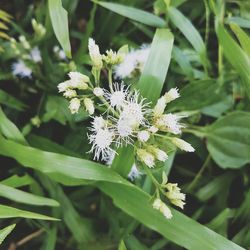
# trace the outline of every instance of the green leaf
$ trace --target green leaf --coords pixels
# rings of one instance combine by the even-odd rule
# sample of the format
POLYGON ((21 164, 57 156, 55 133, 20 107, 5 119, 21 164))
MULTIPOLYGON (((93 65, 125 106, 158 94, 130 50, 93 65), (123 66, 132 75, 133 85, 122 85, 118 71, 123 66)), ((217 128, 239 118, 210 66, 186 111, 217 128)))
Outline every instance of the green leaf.
POLYGON ((239 168, 250 162, 250 126, 249 128, 250 120, 250 113, 241 111, 235 111, 221 118, 216 121, 211 125, 206 128, 207 147, 212 157, 219 166, 223 168, 239 168))
POLYGON ((194 26, 189 20, 189 19, 184 16, 179 10, 173 7, 169 7, 167 12, 169 16, 170 20, 182 33, 191 44, 193 47, 199 54, 204 67, 206 67, 208 63, 206 52, 206 48, 203 40, 201 36, 197 30, 194 26))
POLYGON ((69 37, 68 20, 68 18, 67 11, 63 8, 61 0, 48 0, 48 2, 49 12, 53 29, 57 39, 62 47, 67 57, 71 58, 71 49, 69 37))
MULTIPOLYGON (((171 58, 171 54, 173 46, 173 41, 174 39, 172 34, 169 30, 165 29, 157 29, 154 36, 150 50, 149 56, 145 65, 139 82, 136 87, 140 92, 142 96, 153 103, 157 103, 156 102, 160 95, 166 76, 171 58), (164 57, 162 51, 165 51, 164 57)), ((119 149, 118 155, 113 162, 112 167, 114 169, 120 174, 126 178, 134 162, 133 146, 129 146, 119 149), (123 160, 126 159, 126 162, 123 160)))
POLYGON ((28 107, 22 102, 17 99, 6 92, 0 89, 0 103, 17 110, 22 111, 26 108, 28 107))
POLYGON ((0 185, 0 197, 4 197, 4 198, 8 199, 21 203, 39 206, 59 206, 59 203, 56 201, 52 199, 47 198, 38 196, 33 194, 29 193, 1 184, 0 185))
POLYGON ((9 206, 1 205, 0 206, 0 217, 1 219, 8 218, 27 218, 31 219, 48 220, 59 220, 55 218, 54 218, 44 215, 31 212, 14 208, 9 206))
POLYGON ((27 174, 26 174, 23 176, 14 175, 8 178, 1 181, 0 183, 14 188, 20 187, 28 185, 31 185, 34 181, 32 177, 31 177, 27 174))
POLYGON ((0 245, 1 245, 7 236, 11 233, 14 228, 15 228, 16 224, 12 224, 12 225, 6 227, 0 230, 0 245))
POLYGON ((118 250, 127 250, 126 246, 123 240, 122 239, 119 245, 118 250))
POLYGON ((150 200, 151 196, 135 186, 134 187, 130 187, 118 184, 115 185, 107 183, 99 183, 98 186, 101 190, 113 199, 114 204, 131 216, 148 227, 158 232, 166 238, 187 249, 200 250, 201 246, 207 250, 213 250, 217 249, 224 250, 237 250, 244 249, 230 241, 181 213, 171 208, 173 215, 172 219, 168 220, 158 211, 152 207, 150 200))
POLYGON ((234 33, 237 37, 243 49, 248 55, 250 58, 250 37, 236 24, 231 24, 230 26, 234 33))
POLYGON ((127 6, 115 3, 98 1, 97 4, 118 14, 126 17, 132 20, 140 22, 150 26, 157 27, 162 27, 166 26, 166 24, 164 20, 157 16, 148 12, 142 10, 127 6))
POLYGON ((219 23, 216 30, 220 45, 222 46, 224 55, 239 74, 241 77, 248 96, 250 99, 250 70, 249 72, 250 64, 250 60, 247 55, 241 48, 234 40, 226 30, 223 26, 223 25, 219 23))

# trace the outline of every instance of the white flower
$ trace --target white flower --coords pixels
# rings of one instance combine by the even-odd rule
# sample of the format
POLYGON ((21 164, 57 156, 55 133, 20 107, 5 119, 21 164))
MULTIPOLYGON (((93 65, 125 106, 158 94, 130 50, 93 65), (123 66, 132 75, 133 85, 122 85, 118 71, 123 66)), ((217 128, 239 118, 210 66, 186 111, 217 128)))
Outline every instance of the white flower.
POLYGON ((24 49, 29 50, 30 49, 30 45, 28 41, 27 41, 25 36, 21 35, 20 37, 19 35, 19 40, 24 49))
POLYGON ((165 193, 168 199, 169 199, 171 203, 183 209, 183 208, 185 204, 184 200, 185 202, 186 195, 180 192, 181 190, 177 185, 177 183, 169 183, 166 185, 166 189, 169 191, 165 193))
POLYGON ((143 131, 139 131, 137 135, 138 140, 142 142, 147 142, 150 137, 150 133, 148 131, 144 130, 143 131))
POLYGON ((153 168, 155 164, 155 159, 154 155, 148 152, 144 149, 138 149, 137 152, 136 151, 138 157, 141 162, 145 163, 145 166, 146 164, 149 168, 153 168))
POLYGON ((93 66, 98 67, 96 68, 101 69, 103 65, 102 60, 102 55, 100 54, 99 47, 92 38, 89 38, 88 45, 88 46, 90 57, 93 63, 93 66))
POLYGON ((78 98, 74 98, 70 100, 70 103, 69 108, 72 114, 78 113, 78 111, 80 107, 80 100, 78 98))
POLYGON ((181 139, 177 138, 172 138, 171 140, 173 144, 182 150, 189 152, 194 152, 195 150, 189 143, 181 139))
POLYGON ((84 104, 86 109, 89 114, 89 115, 93 115, 95 110, 94 104, 92 100, 89 98, 84 98, 84 104))
POLYGON ((106 127, 107 123, 103 118, 102 116, 95 116, 93 119, 92 123, 91 121, 92 127, 90 130, 93 132, 97 132, 97 131, 106 127))
POLYGON ((152 153, 156 158, 158 160, 164 162, 167 160, 168 156, 163 150, 161 150, 158 148, 154 146, 148 146, 147 149, 149 152, 153 152, 152 153))
POLYGON ((88 84, 86 84, 90 81, 89 77, 78 72, 69 72, 69 74, 68 74, 70 78, 71 82, 71 87, 74 88, 80 89, 82 90, 86 90, 88 88, 88 84))
POLYGON ((64 60, 66 59, 66 55, 64 51, 63 50, 58 47, 60 46, 54 46, 53 49, 53 51, 59 59, 64 60))
POLYGON ((63 94, 64 97, 68 98, 72 98, 76 96, 77 94, 78 93, 74 90, 70 89, 66 89, 64 93, 63 94))
POLYGON ((180 97, 180 95, 178 91, 178 88, 172 88, 166 93, 165 93, 164 97, 166 101, 166 103, 168 103, 180 97))
POLYGON ((156 121, 156 125, 160 130, 169 132, 175 134, 180 134, 181 132, 181 128, 184 126, 180 124, 179 121, 181 118, 181 117, 174 114, 168 113, 170 114, 164 114, 157 119, 156 121))
POLYGON ((154 134, 160 129, 156 128, 158 127, 152 126, 147 130, 150 132, 154 134))
POLYGON ((117 53, 110 49, 106 51, 106 55, 101 56, 106 63, 107 64, 112 66, 113 65, 118 64, 122 62, 124 58, 124 54, 120 53, 117 53))
POLYGON ((23 60, 19 60, 15 63, 13 63, 12 68, 12 72, 15 76, 26 77, 31 78, 32 70, 27 66, 25 64, 23 60))
POLYGON ((139 171, 138 170, 135 164, 133 164, 131 169, 128 175, 128 178, 132 181, 133 181, 138 178, 141 177, 139 176, 143 174, 139 171))
POLYGON ((115 67, 115 76, 116 78, 120 78, 122 79, 128 77, 132 77, 133 73, 137 70, 142 71, 147 60, 149 54, 150 48, 147 46, 143 46, 143 47, 137 50, 133 50, 128 53, 125 57, 122 63, 115 67))
POLYGON ((108 159, 107 158, 113 150, 110 147, 113 141, 114 134, 113 131, 112 131, 107 128, 103 128, 98 130, 93 134, 89 136, 89 140, 92 145, 91 152, 94 152, 94 159, 98 159, 97 160, 101 157, 102 160, 108 159))
POLYGON ((170 219, 172 218, 172 214, 171 211, 167 205, 158 198, 156 198, 153 203, 153 208, 160 211, 165 217, 165 218, 170 219))
POLYGON ((113 84, 114 88, 114 92, 111 93, 107 91, 105 91, 104 97, 107 99, 112 107, 118 107, 118 108, 124 105, 126 97, 128 93, 128 87, 124 87, 126 86, 122 83, 120 85, 119 83, 115 83, 113 84))
POLYGON ((93 91, 93 92, 95 96, 100 97, 104 95, 104 93, 103 89, 99 87, 95 87, 93 91))
POLYGON ((115 151, 110 151, 109 155, 107 157, 106 156, 104 160, 106 165, 109 166, 113 165, 112 164, 116 154, 115 151))
POLYGON ((163 114, 166 107, 166 101, 164 96, 160 98, 159 98, 156 105, 155 106, 153 110, 154 114, 154 116, 159 116, 163 114))
POLYGON ((125 142, 125 145, 129 144, 127 143, 132 143, 133 139, 132 140, 133 132, 133 127, 130 120, 125 117, 121 115, 121 116, 118 120, 116 126, 116 132, 118 137, 117 140, 117 145, 119 145, 123 143, 121 142, 125 142))
POLYGON ((72 81, 69 80, 65 81, 61 83, 60 82, 57 86, 59 93, 62 92, 63 92, 70 88, 71 84, 71 82, 72 81))
POLYGON ((31 59, 35 62, 41 62, 42 60, 40 51, 38 47, 34 47, 31 51, 30 53, 31 59))

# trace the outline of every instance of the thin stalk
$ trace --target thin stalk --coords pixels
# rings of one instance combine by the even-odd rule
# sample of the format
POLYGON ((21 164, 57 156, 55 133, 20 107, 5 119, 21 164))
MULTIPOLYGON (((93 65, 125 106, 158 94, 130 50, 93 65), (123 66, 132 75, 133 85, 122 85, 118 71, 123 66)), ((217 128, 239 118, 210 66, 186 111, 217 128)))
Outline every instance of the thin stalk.
POLYGON ((108 77, 109 87, 112 94, 114 92, 112 82, 112 70, 110 67, 108 70, 108 77))

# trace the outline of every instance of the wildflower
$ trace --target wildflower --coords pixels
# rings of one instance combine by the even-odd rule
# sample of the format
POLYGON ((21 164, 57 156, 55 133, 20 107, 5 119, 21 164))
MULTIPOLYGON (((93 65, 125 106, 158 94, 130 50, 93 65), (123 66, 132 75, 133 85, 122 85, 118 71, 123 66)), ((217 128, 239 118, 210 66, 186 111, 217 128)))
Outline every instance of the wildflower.
POLYGON ((181 128, 183 127, 179 122, 179 120, 182 118, 174 114, 168 113, 170 114, 164 114, 157 119, 155 124, 160 130, 169 132, 175 134, 180 134, 181 132, 181 128))
POLYGON ((137 135, 138 140, 142 142, 147 142, 148 141, 150 137, 150 133, 148 131, 144 130, 140 131, 139 131, 137 135))
POLYGON ((89 115, 93 115, 95 110, 94 104, 92 100, 89 98, 84 98, 84 104, 86 109, 89 114, 89 115))
POLYGON ((99 87, 95 87, 93 91, 94 95, 98 97, 102 97, 104 94, 104 93, 103 89, 99 87))
POLYGON ((86 84, 90 81, 88 76, 82 74, 78 72, 69 72, 69 74, 68 74, 70 78, 71 82, 71 84, 70 84, 72 88, 78 88, 76 89, 86 90, 88 88, 88 84, 86 84))
POLYGON ((176 146, 182 150, 189 152, 194 152, 195 150, 189 143, 181 139, 175 137, 171 139, 172 143, 176 146))
POLYGON ((163 114, 166 107, 166 101, 164 96, 160 98, 159 98, 156 105, 155 106, 153 110, 154 114, 155 117, 159 116, 163 114))
POLYGON ((138 149, 136 152, 138 157, 141 162, 142 162, 150 168, 153 168, 155 164, 155 159, 154 155, 148 152, 144 149, 138 149))
POLYGON ((106 55, 102 55, 103 60, 105 61, 107 65, 111 66, 116 64, 120 64, 124 59, 124 55, 121 53, 117 53, 111 50, 107 50, 106 53, 106 55))
POLYGON ((165 218, 170 219, 172 218, 172 214, 171 211, 167 205, 158 198, 156 198, 153 203, 153 208, 160 211, 165 217, 165 218))
POLYGON ((148 146, 147 149, 147 151, 152 152, 152 153, 156 158, 158 160, 164 162, 167 160, 168 156, 163 150, 161 150, 158 148, 154 146, 148 146))
POLYGON ((63 96, 67 98, 71 98, 76 97, 77 93, 75 90, 70 89, 66 89, 63 95, 63 96))
POLYGON ((92 128, 90 129, 91 131, 96 133, 97 131, 106 127, 107 123, 103 118, 102 116, 95 116, 91 124, 92 124, 92 128))
POLYGON ((28 41, 27 41, 25 36, 21 35, 20 37, 19 35, 19 40, 24 49, 29 50, 30 49, 30 45, 28 41))
POLYGON ((132 143, 133 139, 132 140, 133 132, 133 125, 131 120, 129 119, 128 119, 122 115, 121 115, 117 122, 116 126, 117 136, 117 145, 119 145, 123 143, 121 142, 125 142, 125 145, 132 143))
POLYGON ((142 173, 139 171, 138 170, 135 164, 133 164, 131 169, 128 175, 128 178, 132 181, 133 181, 138 178, 139 178, 142 173))
POLYGON ((57 86, 59 93, 61 92, 65 92, 66 90, 70 88, 71 84, 71 82, 72 81, 68 80, 66 81, 65 81, 61 83, 60 82, 57 86))
POLYGON ((166 189, 169 191, 165 193, 168 199, 169 199, 171 203, 183 209, 183 208, 185 204, 185 194, 181 193, 180 190, 181 190, 177 185, 177 183, 169 183, 167 184, 166 185, 166 189))
POLYGON ((107 91, 106 91, 104 96, 109 102, 112 108, 113 107, 118 107, 118 108, 124 105, 126 97, 128 93, 128 88, 126 88, 124 84, 122 84, 114 83, 114 91, 111 93, 107 91))
POLYGON ((37 63, 37 62, 41 62, 42 60, 40 51, 38 47, 35 47, 31 50, 30 55, 32 60, 37 63))
POLYGON ((177 88, 172 88, 167 92, 165 93, 164 97, 166 101, 166 103, 168 103, 180 97, 180 95, 177 88))
POLYGON ((12 65, 12 71, 15 76, 26 77, 31 78, 32 70, 27 66, 26 65, 23 60, 18 60, 17 62, 12 65))
POLYGON ((107 158, 113 150, 110 147, 113 141, 114 134, 113 131, 107 128, 101 128, 96 131, 96 133, 94 133, 89 136, 89 140, 92 145, 91 152, 94 152, 94 159, 98 159, 97 160, 101 157, 102 160, 107 159, 107 158))
POLYGON ((78 113, 78 111, 80 107, 80 100, 78 98, 74 98, 70 100, 70 103, 69 108, 72 114, 78 113))
POLYGON ((153 126, 149 127, 148 131, 154 134, 159 130, 156 126, 153 126))
POLYGON ((89 38, 88 45, 88 46, 90 57, 93 63, 93 66, 99 69, 101 69, 103 65, 102 59, 102 55, 100 54, 99 47, 92 38, 89 38))

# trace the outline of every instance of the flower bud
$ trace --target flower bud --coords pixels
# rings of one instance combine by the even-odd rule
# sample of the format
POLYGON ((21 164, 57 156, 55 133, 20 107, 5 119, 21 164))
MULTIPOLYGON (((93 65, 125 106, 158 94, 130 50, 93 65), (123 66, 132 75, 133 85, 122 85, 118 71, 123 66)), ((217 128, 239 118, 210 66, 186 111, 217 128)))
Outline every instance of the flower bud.
POLYGON ((93 91, 93 92, 95 96, 100 97, 104 95, 104 93, 103 89, 99 87, 95 87, 93 91))
POLYGON ((154 116, 156 116, 156 117, 161 115, 163 114, 166 107, 166 101, 164 97, 162 97, 158 99, 157 103, 154 108, 153 113, 154 111, 154 116))
POLYGON ((27 41, 25 36, 21 35, 20 37, 19 35, 19 40, 24 49, 30 50, 29 49, 31 48, 29 42, 27 41))
POLYGON ((167 92, 166 92, 164 96, 166 103, 168 103, 180 97, 180 95, 177 88, 172 88, 167 92))
POLYGON ((150 137, 150 133, 148 131, 144 130, 143 131, 139 131, 137 135, 138 140, 142 142, 147 142, 150 137))
POLYGON ((94 68, 95 67, 99 69, 101 69, 103 65, 102 59, 102 55, 100 54, 99 47, 92 38, 89 38, 88 46, 90 58, 91 58, 94 68))
POLYGON ((149 152, 153 152, 152 153, 156 158, 158 160, 164 162, 167 160, 168 156, 164 151, 159 149, 159 148, 152 146, 148 146, 147 149, 149 152))
POLYGON ((153 208, 160 211, 165 217, 165 218, 170 219, 172 218, 172 214, 171 211, 167 205, 158 198, 156 198, 153 203, 153 208))
POLYGON ((169 199, 171 203, 183 209, 183 208, 185 204, 184 200, 185 202, 186 195, 180 192, 182 190, 178 187, 177 183, 169 183, 166 185, 166 189, 169 191, 165 193, 168 199, 169 199))
POLYGON ((72 98, 76 96, 77 94, 77 92, 76 91, 71 89, 67 89, 64 93, 63 96, 67 98, 72 98))
POLYGON ((181 139, 175 137, 171 139, 172 143, 180 149, 185 151, 188 152, 194 152, 195 150, 189 143, 181 139))
POLYGON ((155 164, 155 159, 154 155, 148 152, 144 149, 138 149, 137 152, 136 151, 138 157, 140 161, 147 165, 149 168, 153 168, 155 164))
POLYGON ((78 98, 74 98, 70 100, 70 103, 69 108, 72 114, 78 113, 78 111, 80 107, 80 100, 78 98))
POLYGON ((85 98, 84 100, 84 104, 86 109, 89 114, 89 115, 93 115, 95 110, 94 104, 92 100, 89 98, 85 98))

